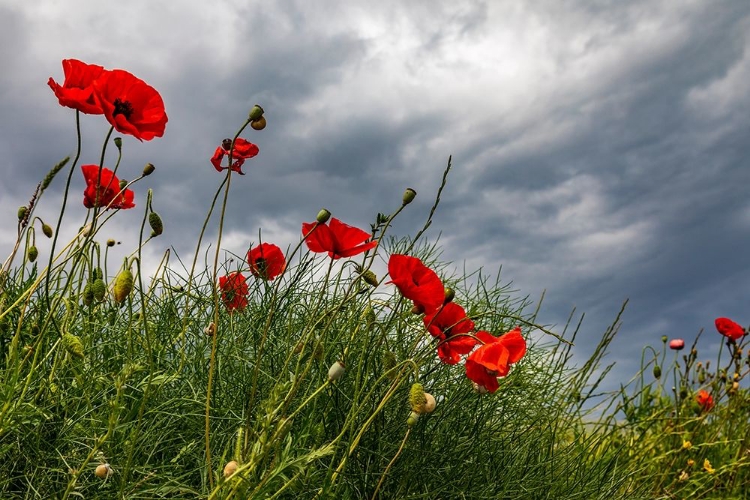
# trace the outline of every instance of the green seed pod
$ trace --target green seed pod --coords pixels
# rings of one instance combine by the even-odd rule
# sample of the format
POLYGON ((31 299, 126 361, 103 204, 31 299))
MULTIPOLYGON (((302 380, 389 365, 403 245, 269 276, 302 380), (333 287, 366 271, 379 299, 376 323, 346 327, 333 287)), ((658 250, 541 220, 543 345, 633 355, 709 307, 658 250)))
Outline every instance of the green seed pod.
POLYGON ((103 300, 106 294, 106 285, 102 278, 96 278, 91 285, 91 289, 93 294, 93 296, 96 300, 101 301, 103 300))
POLYGON ((48 238, 52 238, 53 234, 53 229, 48 225, 43 223, 42 226, 42 231, 44 235, 48 238))
POLYGON ((94 298, 94 294, 91 283, 87 283, 84 287, 82 294, 82 301, 86 306, 90 306, 93 302, 94 298))
POLYGON ((28 254, 27 252, 29 262, 30 262, 34 263, 38 256, 38 251, 37 247, 33 246, 30 246, 28 250, 28 254))
POLYGON ((163 224, 161 219, 159 215, 155 212, 150 212, 148 220, 149 220, 149 224, 153 232, 153 235, 157 236, 163 234, 163 224))
POLYGON ((661 337, 662 343, 666 344, 668 340, 668 337, 665 335, 664 335, 661 337))
POLYGON ((119 150, 121 149, 122 145, 122 138, 120 137, 116 137, 113 139, 114 143, 118 149, 119 150))
POLYGON ((133 289, 134 281, 133 275, 130 269, 125 269, 119 273, 115 280, 113 291, 113 295, 115 302, 119 304, 124 302, 133 289))
POLYGON ((427 402, 423 385, 418 383, 414 383, 411 387, 409 394, 409 403, 413 412, 419 413, 423 413, 427 402))
POLYGON ((21 206, 18 208, 17 217, 18 215, 18 220, 21 221, 25 218, 28 211, 28 208, 25 206, 21 206))
POLYGON ((254 121, 259 119, 263 116, 264 112, 263 108, 259 105, 255 104, 251 109, 249 113, 248 119, 251 121, 254 121))
POLYGON ((655 365, 653 369, 653 374, 656 379, 659 379, 661 375, 661 369, 659 365, 655 365))
POLYGON ((321 209, 317 215, 316 219, 319 224, 323 224, 327 222, 332 214, 327 209, 323 208, 324 209, 321 209))
POLYGON ((69 333, 63 334, 62 341, 63 347, 73 356, 79 359, 84 359, 84 348, 80 338, 75 335, 69 333))
POLYGON ((404 193, 402 199, 402 205, 407 205, 412 202, 415 198, 417 194, 415 190, 411 188, 407 188, 404 193))
POLYGON ((128 182, 127 180, 123 179, 119 181, 119 189, 122 190, 127 186, 128 182))
POLYGON ((155 166, 151 163, 147 163, 144 167, 143 172, 143 176, 147 176, 151 174, 155 171, 155 166))

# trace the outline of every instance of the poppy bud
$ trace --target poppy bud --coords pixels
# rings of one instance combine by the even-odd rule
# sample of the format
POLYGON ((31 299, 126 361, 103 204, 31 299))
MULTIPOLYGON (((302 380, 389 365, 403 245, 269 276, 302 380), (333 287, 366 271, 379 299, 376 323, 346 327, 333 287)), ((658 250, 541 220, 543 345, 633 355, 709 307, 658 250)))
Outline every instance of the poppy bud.
POLYGON ((653 374, 656 379, 659 379, 661 375, 661 369, 659 365, 655 365, 653 369, 653 374))
POLYGON ((47 224, 43 223, 42 226, 42 231, 45 236, 49 238, 52 238, 53 234, 53 229, 47 224))
POLYGON ((161 219, 159 215, 155 212, 150 212, 148 220, 149 220, 149 224, 153 232, 152 235, 157 237, 163 233, 163 224, 161 219))
POLYGON ((38 251, 37 247, 33 246, 30 246, 28 250, 28 254, 27 252, 29 262, 34 263, 38 256, 38 251))
POLYGON ((84 359, 84 348, 80 338, 70 333, 63 334, 62 341, 63 347, 73 356, 80 359, 84 359))
POLYGON ((445 288, 444 297, 444 304, 448 304, 448 303, 452 302, 455 297, 455 292, 452 288, 448 287, 445 288))
POLYGON ((124 179, 123 179, 119 181, 119 189, 121 190, 125 189, 128 183, 128 181, 124 179))
POLYGON ((328 379, 330 382, 334 382, 340 379, 343 375, 345 371, 345 367, 344 363, 340 361, 337 361, 333 364, 332 364, 328 371, 328 379))
POLYGON ((224 479, 225 478, 227 478, 231 476, 235 473, 238 468, 238 464, 236 461, 232 460, 226 464, 223 470, 224 479))
POLYGON ((412 411, 407 419, 407 425, 410 427, 417 423, 418 420, 420 415, 419 413, 412 411))
POLYGON ((370 270, 367 270, 362 273, 362 277, 365 282, 374 287, 377 287, 379 283, 377 277, 374 272, 370 270))
POLYGON ((101 479, 105 479, 112 475, 113 471, 111 467, 108 463, 104 463, 97 466, 95 470, 95 475, 101 479))
POLYGON ((103 300, 106 293, 106 285, 102 278, 96 278, 91 285, 91 290, 95 299, 99 301, 103 300))
POLYGON ((665 344, 667 343, 668 339, 669 338, 665 335, 664 334, 661 338, 661 341, 665 344))
POLYGON ((23 220, 26 216, 28 209, 26 206, 19 206, 17 214, 19 222, 23 220))
POLYGON ((365 310, 363 314, 363 316, 367 324, 368 328, 372 328, 373 324, 376 322, 377 318, 376 314, 372 307, 368 305, 365 310))
POLYGON ((87 283, 84 287, 82 294, 82 300, 85 306, 90 306, 93 302, 94 298, 94 294, 93 292, 91 283, 87 283))
POLYGON ((115 137, 113 140, 114 143, 116 147, 120 150, 122 146, 122 138, 120 137, 115 137))
POLYGON ((151 174, 155 171, 155 166, 151 163, 147 163, 144 168, 143 171, 143 176, 147 176, 151 174))
POLYGON ((326 210, 328 209, 322 208, 317 215, 316 219, 319 224, 325 224, 329 219, 331 215, 330 211, 326 210))
POLYGON ((126 268, 118 274, 115 280, 113 291, 113 296, 116 303, 120 304, 126 299, 133 289, 134 281, 133 275, 129 268, 126 268))
POLYGON ((251 109, 249 113, 248 120, 253 121, 257 120, 263 116, 264 112, 263 108, 261 106, 256 104, 251 109))
POLYGON ((113 247, 116 243, 114 239, 108 239, 106 243, 107 247, 113 247))
POLYGON ((700 384, 703 384, 705 382, 706 378, 705 371, 700 371, 698 375, 698 380, 700 384))
POLYGON ((258 119, 251 122, 251 127, 255 130, 259 131, 264 129, 265 128, 267 123, 265 117, 262 117, 258 119))
POLYGON ((427 402, 422 384, 415 383, 410 387, 409 397, 409 401, 412 411, 418 413, 424 413, 424 408, 427 402))
MULTIPOLYGON (((383 367, 386 372, 392 369, 396 366, 396 356, 394 352, 390 351, 385 351, 383 355, 383 367)), ((389 378, 395 377, 395 374, 389 376, 389 378)))
POLYGON ((412 202, 415 198, 417 194, 415 190, 411 188, 407 188, 404 193, 402 199, 402 204, 403 206, 407 205, 412 202))
POLYGON ((678 351, 683 349, 685 344, 683 339, 672 339, 669 343, 669 345, 670 349, 674 350, 678 350, 678 351))

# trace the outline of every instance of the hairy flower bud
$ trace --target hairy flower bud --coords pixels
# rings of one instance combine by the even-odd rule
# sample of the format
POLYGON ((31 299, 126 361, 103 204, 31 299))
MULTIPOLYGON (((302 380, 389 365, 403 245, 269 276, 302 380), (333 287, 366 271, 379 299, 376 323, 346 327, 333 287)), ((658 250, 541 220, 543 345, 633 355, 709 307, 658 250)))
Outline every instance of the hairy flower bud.
POLYGON ((324 209, 321 209, 317 215, 316 219, 319 224, 323 224, 327 222, 332 214, 327 209, 323 208, 324 209))
POLYGON ((63 334, 62 341, 63 347, 73 356, 80 359, 84 359, 84 348, 80 338, 75 335, 69 333, 63 334))
POLYGON ((48 238, 52 238, 53 234, 53 229, 47 224, 43 223, 42 226, 42 231, 44 235, 48 238))
POLYGON ((82 294, 82 300, 85 306, 89 306, 93 303, 94 295, 91 283, 87 283, 84 287, 82 294))
POLYGON ((345 371, 345 367, 344 363, 340 361, 336 361, 336 362, 332 364, 328 371, 328 381, 333 382, 338 381, 343 375, 345 371))
POLYGON ((266 127, 267 123, 265 117, 260 117, 259 119, 252 121, 250 125, 253 129, 258 131, 262 130, 266 127))
POLYGON ((134 283, 133 275, 129 268, 126 268, 119 273, 115 280, 113 291, 113 296, 116 303, 120 304, 126 299, 133 289, 134 283))
POLYGON ((99 301, 103 300, 106 294, 106 285, 102 278, 100 277, 95 279, 91 285, 91 290, 95 299, 99 301))
POLYGON ((425 392, 422 384, 415 383, 410 387, 409 397, 409 401, 412 411, 419 413, 424 413, 424 408, 427 402, 425 396, 425 392))
POLYGON ((256 104, 251 109, 249 113, 248 120, 253 121, 257 120, 263 116, 264 112, 263 108, 261 106, 256 104))
POLYGON ((653 374, 656 379, 659 379, 661 375, 661 368, 659 365, 655 365, 653 369, 653 374))
POLYGON ((38 256, 38 251, 37 247, 33 245, 29 247, 27 255, 28 257, 29 262, 34 263, 38 256))
POLYGON ((379 283, 377 277, 374 272, 370 270, 367 270, 362 273, 362 278, 365 282, 374 287, 377 287, 379 283))
POLYGON ((149 220, 149 224, 152 230, 152 236, 160 236, 163 232, 163 224, 161 219, 159 215, 155 212, 150 212, 148 220, 149 220))
POLYGON ((415 198, 417 194, 415 190, 411 188, 407 188, 404 193, 402 199, 402 204, 403 206, 407 205, 412 202, 415 198))
POLYGON ((26 216, 28 209, 26 206, 20 206, 17 213, 18 219, 19 222, 23 220, 26 216))
POLYGON ((114 143, 116 147, 120 150, 122 146, 122 138, 120 137, 115 137, 113 140, 114 143))

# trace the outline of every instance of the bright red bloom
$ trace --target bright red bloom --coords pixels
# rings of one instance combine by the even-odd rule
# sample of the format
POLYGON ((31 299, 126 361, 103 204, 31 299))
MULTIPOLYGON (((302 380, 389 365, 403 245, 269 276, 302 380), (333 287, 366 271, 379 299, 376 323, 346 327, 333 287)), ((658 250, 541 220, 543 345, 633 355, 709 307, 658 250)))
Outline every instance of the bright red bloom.
POLYGON ((84 191, 84 198, 83 203, 86 208, 101 207, 107 207, 117 209, 127 209, 135 207, 134 201, 134 194, 132 190, 127 189, 122 193, 120 193, 120 181, 109 168, 102 168, 100 174, 98 165, 89 164, 81 166, 82 172, 88 187, 84 191))
POLYGON ((718 332, 735 342, 744 336, 745 332, 742 326, 728 318, 722 317, 715 319, 715 325, 718 332))
POLYGON ((163 135, 168 119, 161 96, 155 89, 127 71, 117 69, 103 72, 93 83, 94 97, 96 102, 101 108, 106 118, 115 129, 122 133, 131 135, 142 141, 152 139, 163 135))
MULTIPOLYGON (((245 160, 256 156, 259 152, 258 146, 242 138, 237 138, 234 143, 234 148, 232 151, 232 158, 234 161, 231 166, 232 171, 245 175, 241 168, 245 160)), ((228 168, 229 167, 222 167, 221 164, 224 157, 229 154, 232 144, 231 139, 224 139, 221 146, 216 149, 210 161, 218 172, 228 168)))
POLYGON ((669 345, 670 349, 677 350, 682 350, 684 347, 685 343, 683 339, 672 339, 669 343, 669 345))
POLYGON ((509 365, 517 362, 526 354, 526 345, 519 326, 509 332, 499 337, 495 337, 487 332, 481 330, 475 334, 484 344, 470 354, 466 362, 466 374, 468 378, 491 393, 499 388, 498 377, 505 377, 509 372, 509 365))
POLYGON ((476 339, 469 335, 462 335, 473 331, 474 323, 467 317, 464 308, 450 301, 441 308, 426 315, 423 321, 430 334, 441 341, 438 346, 438 355, 442 362, 448 364, 457 364, 460 360, 460 356, 469 353, 477 343, 476 339))
POLYGON ((348 225, 335 218, 331 218, 328 224, 302 223, 302 234, 309 249, 314 252, 327 252, 331 258, 336 259, 343 257, 350 257, 364 252, 373 248, 377 245, 376 241, 366 242, 372 236, 365 231, 348 225))
POLYGON ((413 301, 419 310, 423 312, 432 313, 443 304, 445 297, 445 291, 442 282, 436 273, 423 264, 420 259, 411 256, 394 254, 389 257, 388 270, 391 277, 391 283, 395 284, 403 296, 413 301))
POLYGON ((221 290, 221 298, 230 313, 236 309, 243 310, 248 304, 247 296, 249 292, 248 286, 246 283, 246 278, 239 272, 234 272, 219 278, 219 287, 221 290))
POLYGON ((248 253, 247 258, 251 273, 255 276, 268 280, 272 280, 279 275, 283 273, 286 267, 285 256, 279 247, 273 244, 265 243, 261 243, 260 245, 251 249, 248 253))
POLYGON ((87 114, 103 114, 102 108, 96 103, 93 94, 93 82, 106 70, 101 66, 87 64, 75 59, 66 59, 62 61, 65 78, 63 85, 59 85, 51 76, 47 82, 61 105, 75 109, 87 114))
POLYGON ((696 396, 696 400, 700 407, 701 407, 702 411, 707 412, 711 410, 714 406, 714 401, 712 396, 705 390, 700 390, 696 396))

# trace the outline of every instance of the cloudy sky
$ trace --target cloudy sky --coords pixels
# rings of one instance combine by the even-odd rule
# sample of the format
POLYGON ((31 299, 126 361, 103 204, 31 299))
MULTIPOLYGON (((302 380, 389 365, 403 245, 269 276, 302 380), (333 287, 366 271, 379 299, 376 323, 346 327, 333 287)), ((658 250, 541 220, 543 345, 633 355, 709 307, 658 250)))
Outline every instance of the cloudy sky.
MULTIPOLYGON (((497 273, 533 299, 547 290, 540 322, 562 324, 572 308, 587 313, 576 353, 586 355, 627 298, 631 299, 609 359, 618 363, 614 384, 635 370, 642 346, 664 335, 690 338, 705 327, 705 349, 717 349, 720 339, 713 328, 713 318, 727 315, 747 326, 750 315, 750 2, 737 1, 412 1, 352 2, 258 1, 102 2, 94 0, 0 0, 0 211, 0 247, 4 259, 15 239, 15 213, 52 165, 75 150, 74 111, 60 107, 46 83, 50 75, 62 83, 61 59, 72 58, 134 73, 161 92, 169 117, 165 137, 142 143, 126 135, 121 177, 134 178, 150 160, 158 171, 136 187, 136 203, 143 208, 147 186, 155 191, 154 209, 162 215, 167 229, 148 252, 154 262, 170 245, 189 261, 204 215, 221 177, 207 161, 221 139, 234 134, 255 102, 266 108, 267 130, 245 134, 262 152, 244 166, 248 176, 233 178, 224 248, 240 254, 262 234, 283 247, 298 240, 300 226, 325 206, 345 222, 366 228, 378 212, 392 212, 407 185, 420 194, 395 225, 394 234, 415 234, 426 218, 449 155, 453 155, 453 169, 428 238, 440 238, 444 258, 468 269, 497 273)), ((83 163, 96 163, 108 126, 101 116, 83 116, 83 163)), ((118 213, 101 235, 126 240, 136 232, 142 212, 118 213)), ((70 231, 84 220, 79 201, 85 183, 76 173, 66 224, 70 231)), ((51 221, 57 213, 64 179, 56 179, 36 213, 51 221)))

